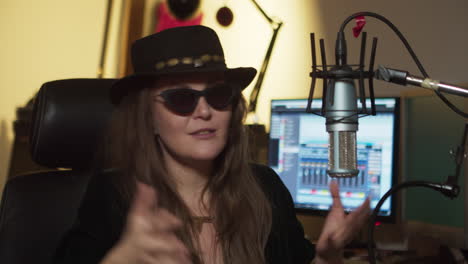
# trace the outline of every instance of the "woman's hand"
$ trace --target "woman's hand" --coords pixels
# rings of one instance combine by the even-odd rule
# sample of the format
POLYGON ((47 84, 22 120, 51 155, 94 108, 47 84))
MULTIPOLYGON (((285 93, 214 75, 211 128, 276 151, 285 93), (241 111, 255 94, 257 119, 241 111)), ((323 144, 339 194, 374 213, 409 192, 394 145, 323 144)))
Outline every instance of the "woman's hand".
POLYGON ((102 264, 121 264, 119 263, 150 264, 155 263, 172 264, 191 263, 188 250, 185 246, 176 236, 174 231, 182 225, 181 221, 166 210, 157 207, 157 200, 155 191, 152 187, 138 182, 136 194, 128 215, 126 227, 120 240, 115 247, 111 249, 102 262, 102 264))
POLYGON ((334 180, 330 185, 330 190, 333 201, 333 203, 328 215, 316 246, 316 263, 342 263, 342 255, 345 245, 349 243, 366 222, 370 214, 369 198, 366 199, 362 205, 352 212, 348 214, 345 213, 340 198, 338 184, 334 180))

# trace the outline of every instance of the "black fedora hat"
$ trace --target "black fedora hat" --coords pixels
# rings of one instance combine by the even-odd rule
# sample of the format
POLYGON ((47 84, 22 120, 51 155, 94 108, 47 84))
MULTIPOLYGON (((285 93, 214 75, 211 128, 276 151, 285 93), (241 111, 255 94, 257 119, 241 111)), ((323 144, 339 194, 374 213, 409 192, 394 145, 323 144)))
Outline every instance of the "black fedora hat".
POLYGON ((197 25, 198 26, 175 27, 154 34, 135 41, 132 46, 131 53, 132 62, 134 73, 121 79, 114 84, 110 91, 111 100, 113 104, 119 104, 122 98, 132 90, 142 88, 142 83, 148 80, 154 80, 161 76, 192 73, 215 72, 224 73, 227 81, 238 85, 243 89, 250 84, 255 76, 256 72, 254 68, 250 67, 228 68, 225 63, 224 54, 220 41, 215 31, 208 27, 197 25))

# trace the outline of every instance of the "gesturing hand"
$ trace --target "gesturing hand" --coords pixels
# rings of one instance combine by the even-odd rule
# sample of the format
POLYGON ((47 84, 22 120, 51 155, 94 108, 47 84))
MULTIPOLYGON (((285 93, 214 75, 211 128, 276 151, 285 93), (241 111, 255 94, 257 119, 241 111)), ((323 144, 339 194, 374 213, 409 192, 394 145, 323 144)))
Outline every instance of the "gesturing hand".
POLYGON ((122 263, 149 264, 155 263, 170 264, 174 264, 191 263, 188 251, 184 245, 176 236, 174 231, 182 225, 180 220, 163 208, 158 208, 155 189, 145 184, 137 183, 137 189, 135 197, 128 214, 126 227, 120 240, 115 247, 111 249, 104 259, 102 264, 118 264, 122 263))
POLYGON ((332 206, 327 217, 316 247, 317 256, 316 263, 341 263, 342 252, 346 244, 349 243, 363 225, 364 225, 370 214, 369 198, 366 199, 362 205, 352 212, 348 214, 345 213, 340 198, 338 185, 334 180, 330 185, 330 190, 333 201, 332 206))

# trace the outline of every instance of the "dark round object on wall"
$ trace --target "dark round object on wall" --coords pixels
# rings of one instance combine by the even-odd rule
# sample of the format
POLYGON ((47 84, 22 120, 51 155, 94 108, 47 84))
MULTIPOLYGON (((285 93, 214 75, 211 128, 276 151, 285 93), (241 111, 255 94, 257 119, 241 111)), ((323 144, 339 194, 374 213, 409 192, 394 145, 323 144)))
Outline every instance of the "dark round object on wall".
POLYGON ((167 0, 167 3, 170 10, 178 19, 184 20, 189 18, 194 15, 194 13, 198 8, 200 4, 200 0, 167 0))
POLYGON ((219 24, 226 27, 230 25, 232 23, 233 19, 233 13, 229 7, 225 6, 224 6, 217 11, 216 17, 219 24))

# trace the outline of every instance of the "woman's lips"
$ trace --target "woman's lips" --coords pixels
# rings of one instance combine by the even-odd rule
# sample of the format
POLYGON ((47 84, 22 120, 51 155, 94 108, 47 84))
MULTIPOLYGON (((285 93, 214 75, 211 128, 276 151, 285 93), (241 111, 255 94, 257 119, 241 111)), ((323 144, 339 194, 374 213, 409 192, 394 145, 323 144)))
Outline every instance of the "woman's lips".
POLYGON ((190 133, 190 135, 196 138, 201 139, 208 139, 214 137, 216 134, 216 130, 214 129, 201 129, 194 132, 190 133))

